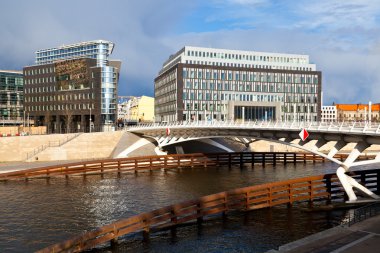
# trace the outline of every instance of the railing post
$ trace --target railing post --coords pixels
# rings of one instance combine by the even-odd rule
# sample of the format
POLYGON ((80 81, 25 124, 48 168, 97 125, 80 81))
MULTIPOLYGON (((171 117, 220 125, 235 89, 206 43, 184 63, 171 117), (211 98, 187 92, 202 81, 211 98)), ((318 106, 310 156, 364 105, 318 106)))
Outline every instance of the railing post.
POLYGON ((111 248, 115 248, 118 244, 118 230, 114 224, 114 228, 112 229, 114 229, 113 233, 114 237, 115 238, 111 239, 110 244, 111 244, 111 248))
POLYGON ((150 230, 149 225, 146 219, 146 217, 143 221, 144 225, 143 232, 143 240, 145 241, 149 241, 149 236, 150 230))
POLYGON ((227 215, 228 207, 228 203, 227 194, 225 191, 224 196, 224 212, 223 210, 222 215, 223 219, 225 219, 227 215))
POLYGON ((251 164, 252 168, 254 168, 255 158, 255 153, 252 152, 251 155, 251 164))
POLYGON ((229 161, 228 167, 231 168, 232 167, 231 162, 232 164, 231 153, 228 153, 228 163, 229 161))
POLYGON ((313 190, 312 181, 308 181, 309 185, 308 189, 309 187, 309 204, 312 204, 313 202, 313 190))
POLYGON ((306 153, 304 153, 304 165, 306 162, 306 153))
POLYGON ((364 186, 366 186, 366 174, 365 173, 361 173, 360 178, 361 184, 364 186))
POLYGON ((326 189, 329 194, 327 202, 327 204, 330 204, 331 203, 332 195, 332 187, 331 180, 331 176, 328 176, 326 179, 326 188, 328 189, 326 189))
POLYGON ((201 203, 198 203, 197 206, 197 224, 200 225, 202 224, 203 220, 202 210, 201 207, 201 203))
POLYGON ((295 165, 297 161, 296 156, 297 156, 295 152, 293 155, 293 162, 295 165))
POLYGON ((138 167, 138 163, 137 159, 134 159, 135 164, 134 171, 136 175, 138 173, 137 169, 138 167))
POLYGON ((288 184, 288 201, 289 199, 288 205, 287 203, 288 208, 292 207, 293 202, 292 189, 292 185, 290 184, 288 184))
POLYGON ((284 153, 284 164, 287 164, 287 153, 284 153))
POLYGON ((242 170, 243 166, 243 153, 240 153, 240 167, 242 170))
POLYGON ((262 153, 262 166, 265 167, 265 161, 266 157, 265 153, 262 153))
POLYGON ((273 153, 273 165, 276 166, 276 161, 277 157, 276 159, 276 153, 273 153))
POLYGON ((380 171, 378 171, 377 174, 377 181, 376 179, 377 187, 377 194, 380 194, 380 171))
POLYGON ((122 161, 118 160, 118 177, 120 177, 121 173, 121 162, 122 161))

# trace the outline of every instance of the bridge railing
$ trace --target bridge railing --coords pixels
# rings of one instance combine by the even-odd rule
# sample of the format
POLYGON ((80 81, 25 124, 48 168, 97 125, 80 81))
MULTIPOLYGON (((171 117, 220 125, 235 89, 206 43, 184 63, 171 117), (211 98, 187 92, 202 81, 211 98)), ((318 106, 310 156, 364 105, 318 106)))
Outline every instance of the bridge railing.
MULTIPOLYGON (((145 239, 148 237, 150 232, 164 229, 173 228, 180 224, 195 222, 201 223, 204 219, 213 218, 217 215, 225 215, 232 211, 246 211, 286 204, 290 205, 296 202, 328 200, 343 201, 345 197, 337 178, 334 174, 327 174, 325 175, 313 176, 247 187, 210 195, 194 200, 187 201, 172 205, 152 211, 130 217, 102 227, 72 239, 50 246, 39 251, 39 253, 52 252, 79 252, 88 249, 110 242, 116 242, 119 237, 133 233, 142 232, 145 239)), ((370 186, 379 191, 378 181, 380 170, 374 170, 372 171, 360 171, 359 176, 369 181, 376 181, 376 185, 370 186)))
POLYGON ((202 127, 225 127, 248 128, 282 129, 293 129, 295 130, 305 128, 309 130, 320 131, 332 131, 360 133, 369 133, 380 134, 380 123, 360 122, 327 122, 305 121, 228 121, 220 121, 214 120, 212 121, 181 121, 177 122, 140 124, 139 125, 128 127, 131 131, 139 129, 160 128, 202 127))

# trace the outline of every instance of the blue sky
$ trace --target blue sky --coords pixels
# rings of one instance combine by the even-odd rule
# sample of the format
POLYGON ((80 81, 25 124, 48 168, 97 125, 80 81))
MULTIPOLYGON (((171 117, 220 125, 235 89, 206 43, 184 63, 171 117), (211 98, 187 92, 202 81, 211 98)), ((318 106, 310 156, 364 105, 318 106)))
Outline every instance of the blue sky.
POLYGON ((380 103, 380 0, 321 0, 317 1, 299 0, 211 0, 207 1, 141 0, 137 1, 123 0, 68 0, 64 1, 42 0, 2 0, 0 4, 2 11, 0 18, 0 69, 19 69, 34 62, 34 52, 39 49, 88 40, 103 39, 112 41, 116 44, 112 58, 122 60, 121 78, 119 88, 119 95, 153 95, 153 80, 168 56, 186 45, 246 50, 307 54, 323 75, 324 104, 339 103, 365 103, 369 100, 380 103))

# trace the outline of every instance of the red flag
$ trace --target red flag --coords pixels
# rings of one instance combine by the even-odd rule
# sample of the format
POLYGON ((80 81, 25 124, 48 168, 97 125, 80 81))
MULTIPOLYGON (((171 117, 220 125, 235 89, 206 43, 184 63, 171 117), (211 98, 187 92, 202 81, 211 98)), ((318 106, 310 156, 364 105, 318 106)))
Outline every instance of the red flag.
POLYGON ((299 134, 300 137, 302 141, 304 141, 308 138, 309 134, 307 130, 306 129, 302 129, 300 133, 299 134))

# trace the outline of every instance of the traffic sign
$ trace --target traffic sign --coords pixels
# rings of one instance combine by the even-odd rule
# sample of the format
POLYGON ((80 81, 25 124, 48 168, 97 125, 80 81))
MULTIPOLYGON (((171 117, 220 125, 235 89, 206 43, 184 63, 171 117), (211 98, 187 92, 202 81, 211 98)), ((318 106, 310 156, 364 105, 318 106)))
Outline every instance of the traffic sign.
POLYGON ((302 129, 300 133, 299 134, 300 137, 302 141, 304 141, 308 138, 309 134, 307 130, 306 129, 302 129))

